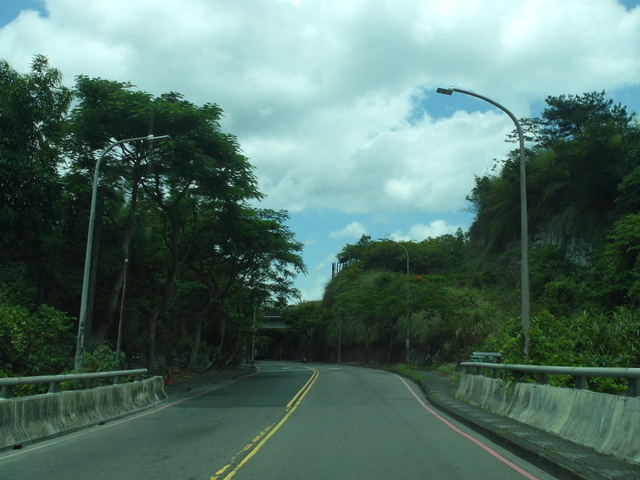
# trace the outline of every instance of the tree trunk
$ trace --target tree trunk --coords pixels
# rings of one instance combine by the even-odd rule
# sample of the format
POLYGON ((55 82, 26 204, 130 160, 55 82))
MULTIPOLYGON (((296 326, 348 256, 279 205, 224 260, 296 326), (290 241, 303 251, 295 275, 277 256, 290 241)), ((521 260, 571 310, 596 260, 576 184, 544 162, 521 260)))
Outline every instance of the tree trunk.
POLYGON ((147 319, 147 338, 146 367, 148 370, 149 375, 153 375, 155 372, 155 354, 156 332, 157 315, 152 312, 147 319))
POLYGON ((194 328, 193 344, 191 350, 189 359, 187 369, 195 369, 202 335, 202 327, 206 316, 210 310, 211 307, 217 298, 217 295, 215 295, 212 288, 210 288, 208 298, 200 312, 196 321, 194 328))
POLYGON ((113 282, 110 295, 105 314, 96 331, 95 335, 96 339, 99 343, 103 343, 106 336, 113 323, 115 317, 115 313, 122 288, 124 279, 124 266, 118 273, 117 277, 113 282))
POLYGON ((118 302, 122 289, 125 276, 125 263, 129 256, 130 245, 137 229, 136 213, 137 209, 138 185, 138 180, 136 180, 132 189, 129 211, 125 225, 123 240, 121 245, 124 256, 124 260, 121 268, 111 287, 111 291, 106 311, 96 332, 96 336, 99 342, 102 343, 114 321, 116 310, 117 312, 118 302))
POLYGON ((147 367, 149 370, 149 374, 153 374, 155 369, 155 364, 154 360, 155 354, 156 332, 157 323, 159 316, 166 308, 170 300, 178 269, 185 263, 189 255, 188 249, 180 260, 177 257, 177 226, 174 222, 170 237, 170 241, 172 253, 172 263, 168 270, 163 295, 158 301, 147 317, 147 333, 148 337, 147 354, 147 367))
POLYGON ((237 355, 241 345, 241 340, 239 336, 238 339, 236 343, 236 345, 233 352, 229 357, 224 363, 222 366, 223 369, 227 367, 237 355))
POLYGON ((147 365, 148 373, 151 374, 155 373, 155 352, 157 321, 160 314, 166 307, 169 301, 172 292, 175 276, 177 269, 177 265, 174 265, 170 270, 165 287, 163 296, 156 304, 147 317, 147 337, 148 341, 147 348, 147 365))
POLYGON ((216 347, 216 355, 215 364, 220 367, 221 363, 222 355, 225 337, 227 316, 225 307, 224 302, 221 306, 220 316, 219 335, 218 343, 216 347))
POLYGON ((363 357, 363 362, 365 365, 368 364, 369 358, 369 336, 368 329, 367 329, 364 346, 363 357))

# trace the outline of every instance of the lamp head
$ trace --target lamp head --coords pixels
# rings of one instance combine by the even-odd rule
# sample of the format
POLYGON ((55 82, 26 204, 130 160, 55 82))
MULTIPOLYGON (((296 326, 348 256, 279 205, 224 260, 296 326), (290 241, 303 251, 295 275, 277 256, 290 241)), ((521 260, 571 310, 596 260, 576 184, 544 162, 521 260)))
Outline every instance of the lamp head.
POLYGON ((453 87, 448 88, 450 89, 442 88, 437 88, 436 93, 448 95, 452 95, 453 91, 454 91, 453 87))
POLYGON ((172 139, 171 138, 169 135, 154 136, 153 134, 149 134, 147 137, 147 141, 151 143, 152 142, 159 142, 172 139))

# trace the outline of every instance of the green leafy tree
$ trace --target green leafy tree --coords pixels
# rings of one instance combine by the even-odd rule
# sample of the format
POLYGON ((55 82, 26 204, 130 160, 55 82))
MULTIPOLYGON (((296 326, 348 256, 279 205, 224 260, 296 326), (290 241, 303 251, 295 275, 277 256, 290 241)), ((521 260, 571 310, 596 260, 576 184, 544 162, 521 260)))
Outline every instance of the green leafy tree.
POLYGON ((540 133, 539 142, 543 145, 553 145, 554 143, 582 139, 586 136, 595 136, 606 141, 612 136, 618 135, 627 129, 634 116, 633 114, 628 114, 625 107, 620 104, 615 105, 611 99, 606 99, 604 90, 603 92, 591 92, 580 95, 561 95, 557 97, 549 96, 546 100, 548 107, 543 111, 540 121, 540 133))
POLYGON ((70 92, 62 85, 60 71, 50 67, 46 58, 42 56, 35 56, 29 74, 16 73, 6 61, 0 61, 0 269, 7 271, 7 277, 19 273, 32 286, 22 293, 33 292, 25 301, 32 303, 55 301, 58 292, 53 291, 61 264, 58 259, 64 258, 64 234, 62 230, 64 197, 58 169, 62 162, 59 146, 65 117, 71 100, 70 92))
POLYGON ((0 376, 27 376, 59 374, 63 373, 73 366, 72 347, 72 337, 69 331, 72 325, 72 320, 61 312, 51 307, 43 305, 31 310, 24 307, 0 301, 0 376))
MULTIPOLYGON (((640 211, 640 166, 635 166, 622 180, 618 187, 619 195, 616 199, 616 206, 622 215, 623 214, 636 213, 640 211)), ((636 162, 640 162, 640 154, 636 154, 636 162)), ((639 149, 640 147, 640 141, 638 141, 639 149)))
MULTIPOLYGON (((215 340, 217 361, 221 359, 226 336, 228 315, 226 309, 230 300, 244 298, 240 293, 244 290, 251 292, 251 301, 269 302, 283 305, 297 294, 291 283, 296 274, 305 272, 306 268, 301 256, 302 244, 296 241, 293 234, 284 224, 288 217, 286 212, 252 208, 245 205, 229 203, 221 210, 205 216, 194 245, 188 267, 205 287, 207 293, 203 297, 202 309, 194 326, 195 339, 193 344, 195 349, 210 309, 217 304, 218 322, 218 334, 215 340)), ((238 306, 243 311, 252 307, 238 306)), ((192 359, 197 353, 194 349, 191 354, 192 359)))
MULTIPOLYGON (((184 100, 179 94, 171 93, 156 97, 134 90, 129 84, 82 77, 78 78, 76 90, 79 100, 71 119, 73 136, 70 144, 76 153, 76 171, 93 166, 94 148, 103 148, 115 139, 143 135, 152 123, 155 129, 171 136, 171 141, 157 148, 145 142, 121 144, 104 166, 104 185, 112 192, 113 206, 113 226, 121 231, 120 248, 124 255, 109 265, 124 265, 124 258, 128 258, 131 242, 140 226, 141 207, 151 212, 150 221, 145 227, 163 239, 164 253, 163 277, 156 277, 155 287, 148 292, 156 297, 146 316, 147 358, 150 363, 155 356, 156 330, 162 314, 168 307, 179 272, 187 264, 200 230, 200 214, 221 209, 223 205, 261 198, 250 163, 240 152, 235 138, 220 131, 219 122, 221 111, 216 105, 209 104, 199 107, 184 100)), ((119 266, 112 276, 112 286, 105 313, 97 330, 98 336, 103 337, 112 325, 125 270, 119 266)))
POLYGON ((366 250, 372 243, 370 235, 362 235, 356 244, 351 245, 347 244, 337 256, 339 262, 345 266, 353 265, 355 263, 361 260, 363 255, 366 250))
POLYGON ((361 271, 360 267, 353 267, 340 274, 328 285, 323 302, 323 306, 330 309, 330 317, 323 319, 331 324, 326 333, 335 339, 339 335, 344 345, 357 345, 361 353, 361 360, 366 363, 370 360, 371 347, 376 344, 382 344, 387 352, 387 361, 391 358, 394 348, 398 343, 400 337, 399 324, 400 318, 406 318, 406 275, 389 273, 376 270, 361 271), (340 328, 340 334, 335 333, 336 328, 340 328))
POLYGON ((640 213, 626 215, 615 224, 609 237, 609 241, 605 247, 600 261, 600 265, 605 274, 598 283, 600 294, 609 306, 630 304, 636 306, 640 306, 640 213))
POLYGON ((320 315, 319 301, 309 301, 290 306, 283 310, 281 318, 283 322, 287 325, 292 335, 298 338, 302 337, 302 344, 303 356, 310 358, 316 358, 320 355, 313 351, 311 342, 317 330, 321 328, 322 322, 320 315))

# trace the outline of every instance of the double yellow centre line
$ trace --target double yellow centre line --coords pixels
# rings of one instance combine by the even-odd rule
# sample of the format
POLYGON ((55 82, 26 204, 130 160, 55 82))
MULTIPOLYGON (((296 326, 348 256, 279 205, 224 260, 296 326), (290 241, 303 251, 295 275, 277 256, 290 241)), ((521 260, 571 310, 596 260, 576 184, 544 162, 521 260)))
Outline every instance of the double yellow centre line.
POLYGON ((267 427, 261 432, 248 444, 233 457, 229 463, 210 477, 210 480, 229 480, 237 473, 239 469, 249 461, 279 429, 289 418, 309 391, 317 379, 319 373, 315 368, 303 366, 314 372, 309 379, 286 406, 282 418, 278 421, 273 423, 267 427))

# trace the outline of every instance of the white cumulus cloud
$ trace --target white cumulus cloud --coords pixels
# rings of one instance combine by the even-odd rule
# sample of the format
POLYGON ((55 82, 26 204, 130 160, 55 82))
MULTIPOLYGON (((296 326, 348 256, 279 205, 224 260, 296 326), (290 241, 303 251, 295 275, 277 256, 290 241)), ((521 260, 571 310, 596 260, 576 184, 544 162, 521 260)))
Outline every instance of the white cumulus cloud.
POLYGON ((367 230, 365 226, 360 222, 354 221, 349 224, 342 229, 338 231, 332 231, 329 233, 329 237, 334 239, 339 238, 347 238, 351 239, 354 238, 359 239, 363 235, 367 235, 367 230))

